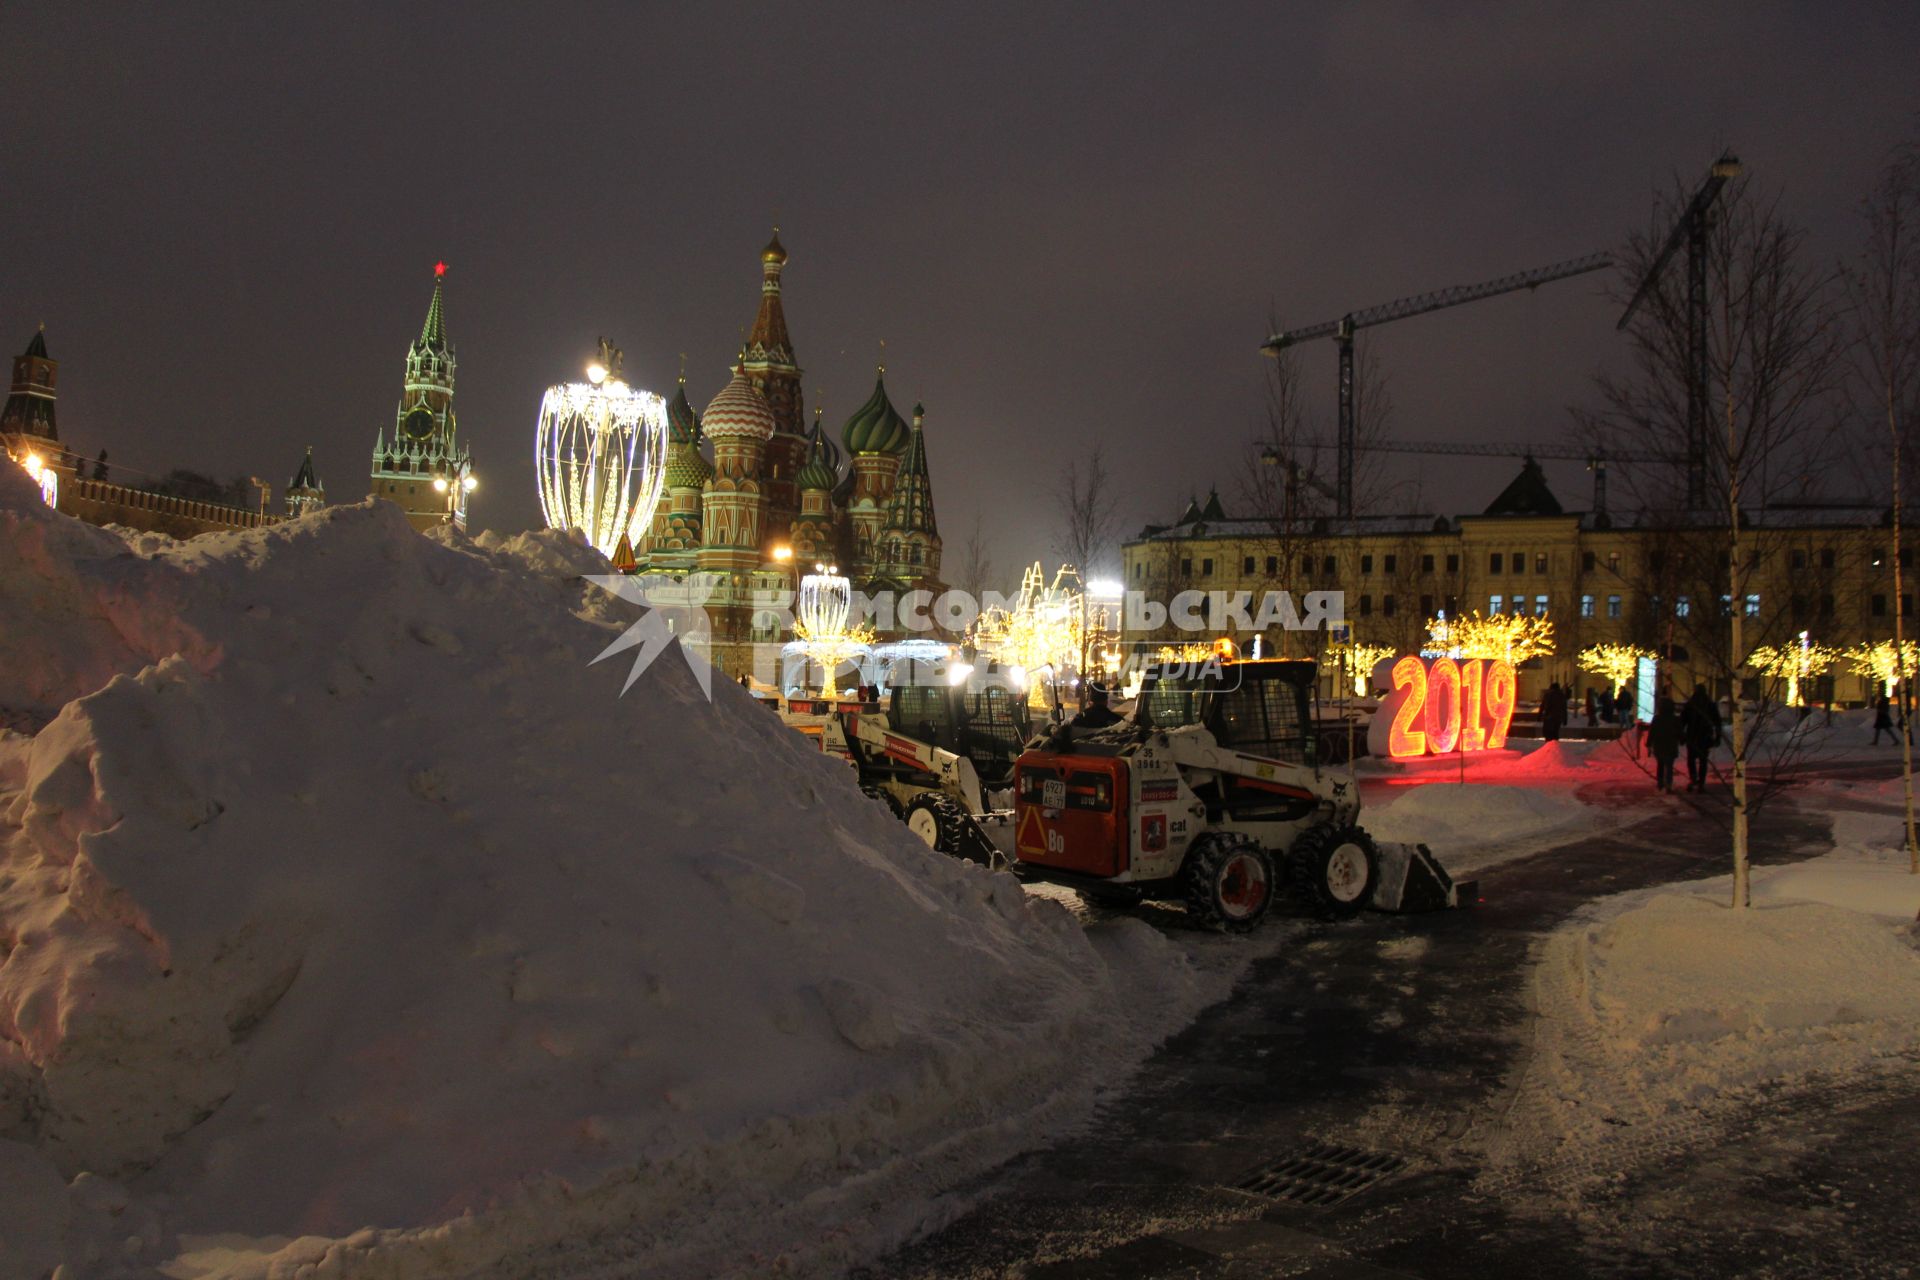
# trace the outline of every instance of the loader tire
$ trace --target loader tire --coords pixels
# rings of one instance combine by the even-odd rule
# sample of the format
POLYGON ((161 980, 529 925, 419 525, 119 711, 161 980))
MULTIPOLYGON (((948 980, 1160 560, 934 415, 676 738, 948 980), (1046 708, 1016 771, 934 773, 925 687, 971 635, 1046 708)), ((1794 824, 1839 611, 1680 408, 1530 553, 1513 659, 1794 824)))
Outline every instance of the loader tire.
POLYGON ((894 818, 904 820, 904 811, 899 801, 889 790, 877 785, 861 785, 862 793, 884 805, 894 818))
POLYGON ((962 804, 946 793, 927 791, 915 796, 904 809, 904 819, 909 829, 933 849, 956 857, 990 866, 997 864, 997 850, 962 804))
POLYGON ((1372 837, 1360 827, 1324 824, 1299 835, 1288 855, 1289 876, 1296 894, 1310 912, 1324 920, 1334 921, 1354 918, 1371 900, 1378 873, 1378 852, 1372 837))
POLYGON ((1187 912, 1201 925, 1231 932, 1248 932, 1262 920, 1271 905, 1278 879, 1272 858, 1255 839, 1243 835, 1220 833, 1200 837, 1190 850, 1181 869, 1187 912))

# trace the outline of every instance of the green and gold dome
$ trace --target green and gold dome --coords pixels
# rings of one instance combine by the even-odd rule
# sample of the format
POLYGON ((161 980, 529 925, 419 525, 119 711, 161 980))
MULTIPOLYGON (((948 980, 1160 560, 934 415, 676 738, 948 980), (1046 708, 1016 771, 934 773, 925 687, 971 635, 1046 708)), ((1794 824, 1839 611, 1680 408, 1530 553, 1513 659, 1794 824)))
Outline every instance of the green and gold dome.
POLYGON ((842 432, 843 441, 849 453, 854 455, 895 454, 905 447, 910 435, 909 425, 894 408, 887 397, 882 369, 871 397, 847 420, 842 432))

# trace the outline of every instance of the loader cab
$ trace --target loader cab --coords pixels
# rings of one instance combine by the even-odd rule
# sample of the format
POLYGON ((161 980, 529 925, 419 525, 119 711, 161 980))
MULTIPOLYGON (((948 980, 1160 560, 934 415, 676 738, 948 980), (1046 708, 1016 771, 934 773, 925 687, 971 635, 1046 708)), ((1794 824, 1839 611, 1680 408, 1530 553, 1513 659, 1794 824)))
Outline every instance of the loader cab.
POLYGON ((1207 729, 1219 745, 1242 753, 1309 767, 1316 763, 1316 743, 1310 702, 1318 668, 1313 661, 1271 659, 1239 662, 1209 662, 1153 668, 1147 671, 1134 713, 1135 726, 1148 731, 1196 724, 1207 729))
POLYGON ((944 663, 904 662, 892 672, 887 707, 890 730, 968 758, 984 787, 1003 787, 1011 777, 1013 762, 1033 734, 1024 691, 1009 669, 996 662, 982 662, 971 672, 959 674, 944 663))

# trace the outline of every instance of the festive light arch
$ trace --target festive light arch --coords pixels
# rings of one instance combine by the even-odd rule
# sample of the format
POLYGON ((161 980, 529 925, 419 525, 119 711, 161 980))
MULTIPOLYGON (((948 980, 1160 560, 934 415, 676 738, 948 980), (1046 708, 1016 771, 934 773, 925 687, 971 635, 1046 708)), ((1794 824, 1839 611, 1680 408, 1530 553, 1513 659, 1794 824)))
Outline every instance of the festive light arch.
POLYGON ((543 514, 550 528, 580 530, 592 545, 611 558, 624 536, 636 545, 645 536, 662 495, 667 424, 665 401, 660 397, 611 378, 599 383, 569 383, 549 387, 543 398, 536 430, 535 467, 543 514))

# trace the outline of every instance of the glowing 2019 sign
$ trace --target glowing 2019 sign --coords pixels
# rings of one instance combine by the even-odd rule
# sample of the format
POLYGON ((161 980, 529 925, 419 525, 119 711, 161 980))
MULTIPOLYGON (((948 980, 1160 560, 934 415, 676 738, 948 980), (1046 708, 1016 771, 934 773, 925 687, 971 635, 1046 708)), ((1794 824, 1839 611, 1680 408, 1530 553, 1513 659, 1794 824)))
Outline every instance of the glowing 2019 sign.
POLYGON ((1376 665, 1374 687, 1392 686, 1392 690, 1382 701, 1369 728, 1368 745, 1371 753, 1397 759, 1504 748, 1514 709, 1517 677, 1511 664, 1503 660, 1431 658, 1410 655, 1376 665))

